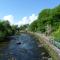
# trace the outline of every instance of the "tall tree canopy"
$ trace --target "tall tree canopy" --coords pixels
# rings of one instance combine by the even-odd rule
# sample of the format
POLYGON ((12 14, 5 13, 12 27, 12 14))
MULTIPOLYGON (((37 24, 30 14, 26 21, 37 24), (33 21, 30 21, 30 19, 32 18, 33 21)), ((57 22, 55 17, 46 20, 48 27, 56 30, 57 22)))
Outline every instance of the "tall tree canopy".
POLYGON ((52 9, 45 9, 40 12, 38 16, 38 19, 32 23, 31 23, 30 27, 31 25, 30 30, 35 31, 37 31, 46 32, 47 28, 46 29, 47 24, 50 28, 51 25, 51 32, 55 31, 59 28, 60 24, 60 5, 52 9))

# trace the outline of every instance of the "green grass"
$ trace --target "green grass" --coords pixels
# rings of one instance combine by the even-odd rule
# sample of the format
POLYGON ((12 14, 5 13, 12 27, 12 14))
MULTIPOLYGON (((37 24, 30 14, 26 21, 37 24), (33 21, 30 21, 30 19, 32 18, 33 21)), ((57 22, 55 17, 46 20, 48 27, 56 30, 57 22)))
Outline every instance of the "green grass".
POLYGON ((55 38, 53 39, 59 42, 60 42, 60 27, 59 29, 51 34, 52 36, 53 37, 55 38))

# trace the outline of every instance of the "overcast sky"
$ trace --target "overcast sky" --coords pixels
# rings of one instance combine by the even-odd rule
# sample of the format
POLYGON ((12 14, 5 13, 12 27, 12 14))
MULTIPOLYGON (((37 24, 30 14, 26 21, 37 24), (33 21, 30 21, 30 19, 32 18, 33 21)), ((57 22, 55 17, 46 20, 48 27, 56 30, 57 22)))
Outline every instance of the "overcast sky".
POLYGON ((48 8, 52 8, 60 4, 60 0, 0 0, 0 19, 9 20, 11 24, 18 24, 19 25, 24 24, 28 24, 29 22, 29 24, 35 20, 36 20, 39 12, 43 9, 48 8))

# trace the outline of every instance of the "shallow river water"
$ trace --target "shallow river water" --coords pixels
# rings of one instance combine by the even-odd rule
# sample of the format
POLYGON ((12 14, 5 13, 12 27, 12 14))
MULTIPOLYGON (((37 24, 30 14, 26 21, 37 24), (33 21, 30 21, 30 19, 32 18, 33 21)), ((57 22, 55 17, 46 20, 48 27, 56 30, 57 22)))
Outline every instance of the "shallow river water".
POLYGON ((35 38, 32 36, 28 34, 19 34, 21 35, 11 36, 11 40, 8 42, 6 42, 0 43, 0 60, 48 60, 48 57, 51 57, 49 55, 43 47, 38 47, 38 44, 35 38))

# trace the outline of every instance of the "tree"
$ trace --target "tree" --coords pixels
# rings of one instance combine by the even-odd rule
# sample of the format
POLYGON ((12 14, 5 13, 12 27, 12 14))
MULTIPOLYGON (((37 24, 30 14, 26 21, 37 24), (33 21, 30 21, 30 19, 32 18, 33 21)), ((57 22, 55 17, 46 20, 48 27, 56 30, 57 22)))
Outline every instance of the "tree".
POLYGON ((0 40, 2 40, 7 37, 12 35, 16 34, 17 30, 18 30, 18 26, 17 25, 13 25, 11 26, 9 22, 10 21, 5 21, 1 20, 0 23, 0 40))
POLYGON ((30 27, 29 30, 33 31, 37 31, 37 20, 33 21, 35 22, 32 22, 30 26, 28 27, 30 27))
POLYGON ((60 5, 52 9, 45 9, 40 12, 38 16, 38 20, 37 18, 36 23, 35 21, 31 23, 30 28, 31 31, 37 31, 46 32, 47 29, 46 28, 47 25, 51 26, 51 30, 50 33, 52 33, 52 32, 57 30, 59 28, 60 24, 60 5))
POLYGON ((26 25, 22 25, 18 28, 21 30, 26 30, 28 28, 29 24, 24 24, 26 25))

